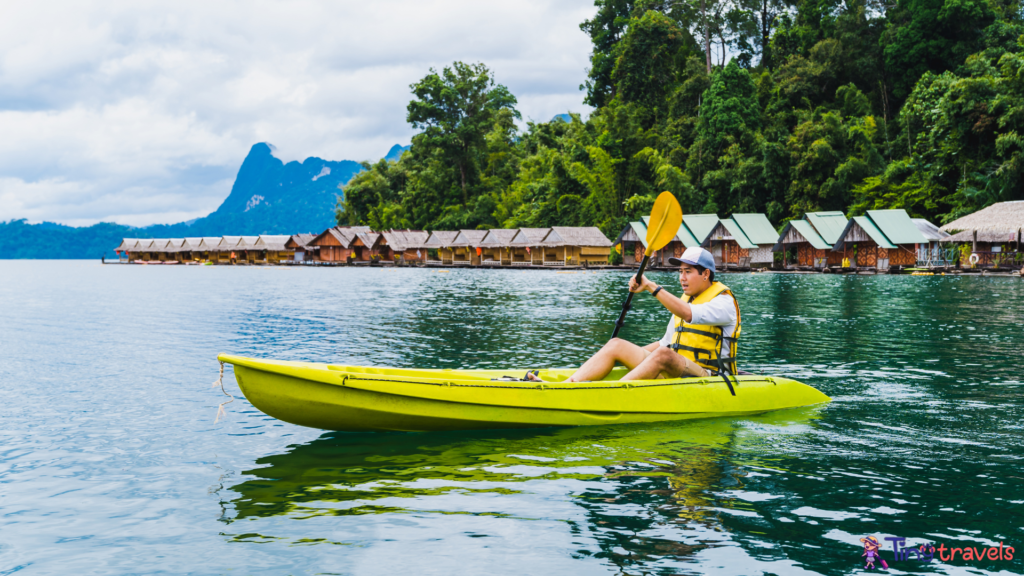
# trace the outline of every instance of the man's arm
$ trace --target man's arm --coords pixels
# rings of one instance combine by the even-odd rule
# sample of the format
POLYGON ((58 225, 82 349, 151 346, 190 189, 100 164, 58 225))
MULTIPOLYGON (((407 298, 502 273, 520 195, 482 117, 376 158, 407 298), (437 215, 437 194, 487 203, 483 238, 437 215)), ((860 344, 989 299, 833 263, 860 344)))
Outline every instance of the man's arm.
MULTIPOLYGON (((690 304, 663 289, 655 297, 663 306, 675 315, 687 322, 692 322, 692 309, 690 304)), ((630 290, 634 292, 645 291, 652 292, 659 286, 655 283, 643 275, 641 287, 636 288, 635 278, 630 277, 630 290)))

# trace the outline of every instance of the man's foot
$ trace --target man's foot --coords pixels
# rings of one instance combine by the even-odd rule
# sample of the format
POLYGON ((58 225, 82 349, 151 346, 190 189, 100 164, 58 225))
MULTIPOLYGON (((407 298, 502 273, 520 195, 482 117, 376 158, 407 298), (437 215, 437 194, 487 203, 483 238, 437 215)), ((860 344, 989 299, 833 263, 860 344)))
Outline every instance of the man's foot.
POLYGON ((526 372, 524 380, 531 381, 542 382, 543 380, 539 378, 539 370, 530 370, 526 372))

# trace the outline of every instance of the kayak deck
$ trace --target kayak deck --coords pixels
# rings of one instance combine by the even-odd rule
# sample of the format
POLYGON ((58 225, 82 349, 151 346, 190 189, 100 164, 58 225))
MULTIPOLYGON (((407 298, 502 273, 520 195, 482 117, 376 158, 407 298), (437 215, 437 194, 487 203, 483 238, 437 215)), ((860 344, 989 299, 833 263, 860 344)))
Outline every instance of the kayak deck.
POLYGON ((619 380, 627 371, 619 367, 601 381, 577 383, 564 382, 575 369, 540 370, 541 382, 495 380, 504 377, 522 377, 527 369, 501 370, 402 369, 267 360, 220 354, 218 360, 233 365, 236 381, 248 400, 260 411, 286 422, 320 429, 346 431, 426 431, 593 425, 664 421, 752 414, 829 402, 829 397, 808 385, 786 378, 746 375, 731 378, 734 395, 722 377, 688 378, 623 382, 619 380))

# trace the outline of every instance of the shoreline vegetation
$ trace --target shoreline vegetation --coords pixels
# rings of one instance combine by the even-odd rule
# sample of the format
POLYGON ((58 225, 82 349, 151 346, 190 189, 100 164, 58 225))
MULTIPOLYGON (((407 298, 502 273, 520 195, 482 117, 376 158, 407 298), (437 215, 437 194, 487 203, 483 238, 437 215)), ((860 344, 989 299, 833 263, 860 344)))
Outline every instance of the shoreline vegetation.
POLYGON ((1024 171, 1024 37, 1021 4, 1004 0, 900 0, 891 4, 854 0, 847 2, 721 1, 671 3, 597 0, 597 14, 580 25, 594 43, 583 101, 596 109, 586 119, 576 114, 518 128, 517 100, 484 63, 459 63, 431 72, 413 86, 406 120, 420 132, 399 160, 368 163, 345 187, 336 209, 339 225, 440 230, 594 225, 610 237, 648 211, 660 190, 673 192, 686 213, 764 213, 777 228, 810 212, 839 211, 852 218, 873 209, 905 209, 910 216, 944 224, 999 201, 1024 199, 1021 176, 1024 171))
MULTIPOLYGON (((560 114, 548 122, 523 121, 515 96, 484 63, 454 62, 412 84, 406 119, 418 133, 408 148, 379 161, 356 164, 313 207, 292 202, 260 203, 267 216, 259 226, 244 224, 235 208, 222 207, 234 233, 284 233, 307 225, 280 229, 284 216, 270 214, 279 204, 298 214, 333 216, 339 226, 367 226, 375 230, 475 230, 594 226, 610 238, 649 211, 657 194, 666 189, 677 198, 685 214, 764 214, 776 230, 815 213, 838 212, 851 219, 873 210, 902 209, 912 218, 945 224, 997 203, 1024 200, 1024 10, 1018 0, 899 0, 890 4, 864 0, 814 2, 709 0, 668 3, 627 0, 596 0, 597 14, 579 25, 593 43, 582 102, 594 108, 590 115, 560 114)), ((80 253, 100 254, 132 230, 112 223, 79 228, 0 221, 0 249, 10 257, 52 257, 48 244, 76 245, 80 253)), ((145 233, 154 235, 217 234, 227 230, 188 230, 176 225, 145 233)), ((276 169, 323 172, 322 159, 305 166, 294 163, 276 169)), ((228 199, 248 208, 256 195, 233 192, 228 199)))

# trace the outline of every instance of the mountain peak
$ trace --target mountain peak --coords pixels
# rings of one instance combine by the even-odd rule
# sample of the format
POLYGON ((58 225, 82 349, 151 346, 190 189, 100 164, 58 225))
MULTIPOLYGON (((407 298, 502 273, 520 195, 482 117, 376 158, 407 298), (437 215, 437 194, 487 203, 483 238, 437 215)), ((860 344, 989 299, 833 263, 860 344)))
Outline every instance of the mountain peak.
POLYGON ((396 161, 400 159, 401 155, 410 149, 412 145, 406 146, 402 146, 396 143, 388 152, 384 159, 390 161, 396 161))

